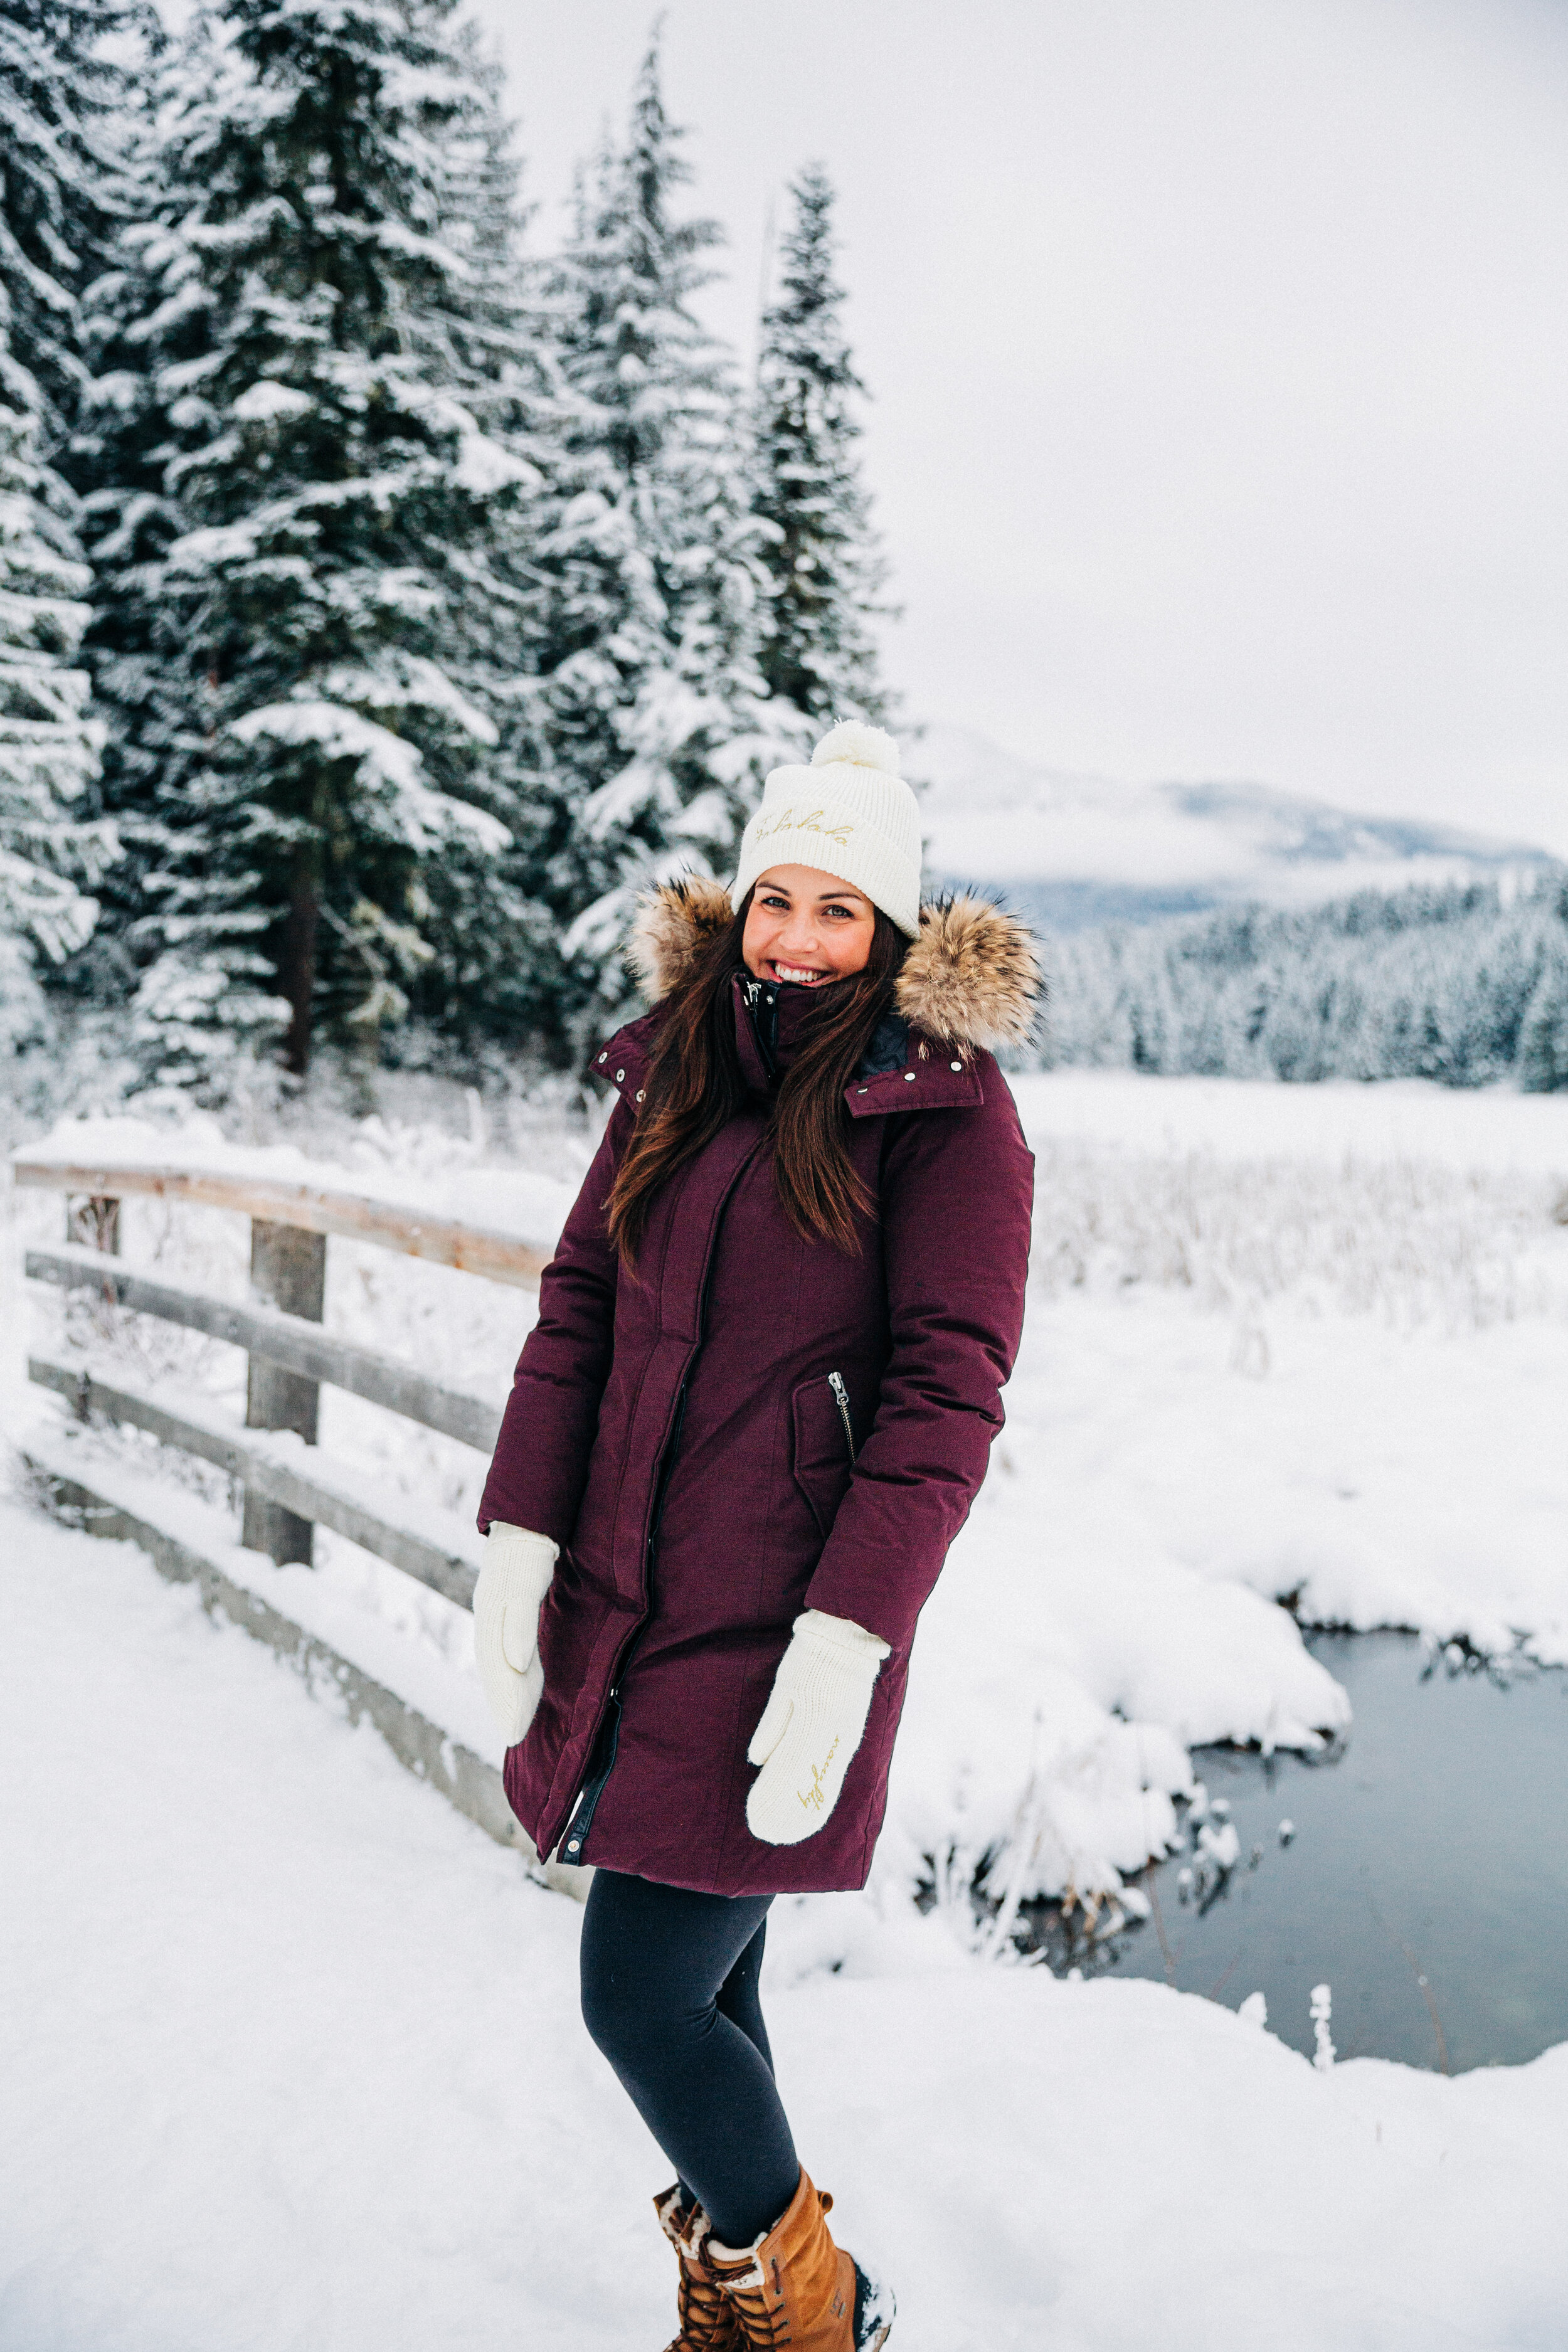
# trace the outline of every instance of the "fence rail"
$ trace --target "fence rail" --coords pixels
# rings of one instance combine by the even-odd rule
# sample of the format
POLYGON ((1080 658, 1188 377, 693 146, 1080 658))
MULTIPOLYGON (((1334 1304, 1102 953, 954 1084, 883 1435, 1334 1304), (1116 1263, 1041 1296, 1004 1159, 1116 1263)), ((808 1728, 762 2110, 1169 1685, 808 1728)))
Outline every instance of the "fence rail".
POLYGON ((501 1417, 495 1405, 443 1387, 404 1363, 331 1336, 306 1318, 258 1306, 241 1307, 166 1282, 154 1282, 89 1248, 68 1245, 56 1250, 30 1249, 24 1259, 26 1276, 61 1287, 86 1290, 117 1305, 237 1346, 310 1381, 331 1385, 485 1452, 493 1449, 501 1417))
POLYGON ((336 1234, 368 1242, 495 1280, 525 1286, 536 1284, 551 1253, 512 1235, 422 1213, 346 1189, 151 1161, 100 1166, 19 1155, 11 1162, 16 1184, 49 1189, 107 1204, 133 1194, 232 1210, 263 1221, 322 1235, 336 1234))
POLYGON ((124 1377, 83 1364, 32 1356, 28 1364, 29 1379, 64 1397, 83 1421, 97 1414, 120 1425, 133 1427, 216 1466, 262 1498, 314 1525, 325 1526, 462 1606, 469 1608, 478 1571, 477 1534, 470 1538, 475 1556, 468 1559, 456 1528, 449 1549, 376 1512, 328 1469, 300 1466, 270 1452, 263 1433, 241 1432, 216 1412, 204 1412, 195 1401, 184 1400, 177 1411, 124 1377))
MULTIPOLYGON (((310 1565, 315 1526, 330 1528, 460 1606, 470 1607, 479 1556, 478 1533, 439 1508, 405 1506, 397 1517, 360 1472, 334 1461, 316 1444, 321 1385, 331 1385, 485 1453, 492 1448, 501 1418, 497 1403, 443 1387, 412 1366, 323 1330, 326 1236, 345 1235, 514 1286, 536 1282, 549 1254, 516 1237, 405 1209, 340 1188, 150 1160, 113 1166, 20 1154, 12 1163, 15 1182, 66 1195, 66 1244, 26 1252, 28 1278, 242 1347, 248 1359, 245 1427, 209 1403, 83 1356, 32 1355, 28 1378, 66 1400, 78 1418, 134 1428, 223 1470, 245 1494, 239 1543, 192 1547, 189 1511, 160 1511, 154 1483, 88 1458, 64 1438, 39 1441, 31 1456, 37 1477, 62 1513, 91 1532, 135 1539, 167 1578, 199 1583, 205 1601, 289 1659, 312 1688, 339 1692, 355 1720, 367 1715, 402 1760, 499 1840, 533 1851, 507 1807, 498 1772, 358 1665, 245 1584, 236 1563, 258 1550, 279 1565, 310 1565), (121 1200, 130 1193, 227 1210, 251 1218, 251 1302, 238 1305, 129 1267, 121 1260, 121 1200)), ((546 1879, 579 1895, 590 1874, 550 1864, 546 1879)))

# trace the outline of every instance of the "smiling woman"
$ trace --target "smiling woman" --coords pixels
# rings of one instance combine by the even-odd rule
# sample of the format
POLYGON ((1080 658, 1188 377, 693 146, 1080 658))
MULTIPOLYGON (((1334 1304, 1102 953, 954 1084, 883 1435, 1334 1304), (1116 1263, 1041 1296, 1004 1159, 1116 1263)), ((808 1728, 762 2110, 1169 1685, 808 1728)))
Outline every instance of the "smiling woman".
POLYGON ((742 842, 733 895, 704 877, 665 886, 642 910, 635 950, 653 1010, 616 1034, 595 1064, 621 1095, 542 1288, 479 1511, 488 1549, 475 1600, 477 1657, 508 1741, 507 1793, 541 1852, 597 1865, 582 1944, 584 2017, 679 2175, 658 2208, 680 2256, 681 2330, 670 2352, 873 2351, 891 2326, 892 2302, 834 2242, 774 2086, 757 1989, 767 1909, 775 1894, 863 1885, 881 1824, 915 1622, 984 1475, 1023 1316, 1033 1169, 1006 1084, 986 1047, 1026 1032, 1037 980, 1026 933, 978 901, 921 908, 919 817, 889 736, 848 723, 826 737, 809 767, 775 770, 742 842))

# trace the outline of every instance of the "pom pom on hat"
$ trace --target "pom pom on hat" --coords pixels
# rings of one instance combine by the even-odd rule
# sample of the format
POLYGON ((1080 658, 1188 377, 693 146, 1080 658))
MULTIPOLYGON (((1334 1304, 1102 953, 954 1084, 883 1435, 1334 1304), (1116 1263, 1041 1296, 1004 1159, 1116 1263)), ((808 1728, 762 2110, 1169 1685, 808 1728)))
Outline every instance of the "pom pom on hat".
POLYGON ((850 720, 838 723, 817 744, 812 755, 812 766, 840 762, 877 770, 896 776, 900 773, 899 745, 887 731, 863 722, 850 720))

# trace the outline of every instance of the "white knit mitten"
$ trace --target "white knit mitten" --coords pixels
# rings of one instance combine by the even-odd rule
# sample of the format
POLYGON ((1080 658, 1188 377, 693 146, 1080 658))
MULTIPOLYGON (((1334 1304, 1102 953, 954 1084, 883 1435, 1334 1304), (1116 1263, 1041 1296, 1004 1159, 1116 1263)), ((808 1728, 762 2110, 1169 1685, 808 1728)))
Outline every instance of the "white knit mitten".
POLYGON ((522 1739, 532 1719, 542 1688, 542 1673, 537 1654, 538 1615, 552 1573, 559 1546, 544 1536, 499 1521, 491 1523, 473 1600, 476 1662, 491 1713, 509 1748, 522 1739))
POLYGON ((746 1807, 749 1826, 756 1838, 776 1846, 799 1843, 824 1826, 837 1801, 848 1766, 860 1744, 880 1663, 889 1653, 889 1644, 852 1622, 809 1609, 795 1621, 792 1641, 778 1668, 771 1696, 748 1748, 749 1761, 763 1768, 750 1792, 746 1807))

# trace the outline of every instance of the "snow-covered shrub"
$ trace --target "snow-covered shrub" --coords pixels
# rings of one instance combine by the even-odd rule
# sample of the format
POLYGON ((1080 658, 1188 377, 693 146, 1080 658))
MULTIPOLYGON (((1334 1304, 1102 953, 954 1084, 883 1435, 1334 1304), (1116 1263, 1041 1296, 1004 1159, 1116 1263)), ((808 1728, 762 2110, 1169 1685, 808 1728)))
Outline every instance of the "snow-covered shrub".
POLYGON ((1466 1170, 1404 1157, 1231 1159, 1208 1151, 1129 1152, 1087 1139, 1037 1137, 1037 1214, 1030 1285, 1047 1298, 1072 1292, 1113 1293, 1139 1286, 1185 1291, 1204 1308, 1233 1314, 1242 1328, 1255 1328, 1258 1307, 1278 1301, 1300 1313, 1370 1313, 1396 1327, 1466 1329, 1563 1311, 1568 1271, 1536 1249, 1546 1234, 1552 1186, 1533 1177, 1466 1170))

